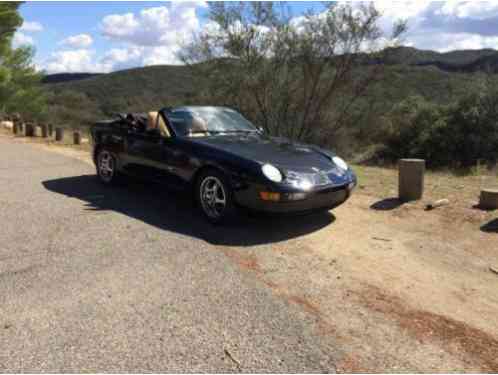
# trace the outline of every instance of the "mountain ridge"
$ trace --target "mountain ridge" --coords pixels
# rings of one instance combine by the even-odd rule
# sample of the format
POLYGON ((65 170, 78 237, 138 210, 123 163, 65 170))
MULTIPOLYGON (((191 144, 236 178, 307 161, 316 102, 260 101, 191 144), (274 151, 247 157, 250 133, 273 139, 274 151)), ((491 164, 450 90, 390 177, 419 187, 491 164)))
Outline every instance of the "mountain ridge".
MULTIPOLYGON (((369 61, 379 64, 396 65, 421 66, 433 66, 444 72, 457 73, 474 73, 479 71, 495 73, 498 72, 498 50, 491 49, 461 50, 456 50, 445 52, 417 49, 413 47, 401 46, 386 49, 383 58, 374 58, 369 61)), ((136 72, 142 69, 153 69, 173 67, 178 67, 179 70, 188 68, 181 65, 152 65, 154 66, 139 67, 116 71, 108 73, 90 73, 86 72, 68 73, 58 73, 45 75, 41 83, 50 85, 85 80, 115 74, 121 74, 129 72, 136 72)))

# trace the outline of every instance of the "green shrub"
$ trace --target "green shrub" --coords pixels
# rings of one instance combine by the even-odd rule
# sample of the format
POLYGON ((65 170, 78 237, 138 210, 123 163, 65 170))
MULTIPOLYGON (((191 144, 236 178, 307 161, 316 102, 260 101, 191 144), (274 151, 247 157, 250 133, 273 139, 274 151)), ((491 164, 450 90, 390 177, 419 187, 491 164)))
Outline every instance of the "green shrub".
POLYGON ((495 163, 498 157, 498 91, 494 90, 483 93, 471 93, 455 104, 447 106, 430 103, 420 97, 411 97, 403 101, 392 110, 389 116, 390 126, 386 132, 386 148, 383 152, 383 157, 393 160, 401 158, 421 158, 426 159, 429 166, 434 167, 448 166, 453 167, 468 167, 474 165, 480 159, 495 163))

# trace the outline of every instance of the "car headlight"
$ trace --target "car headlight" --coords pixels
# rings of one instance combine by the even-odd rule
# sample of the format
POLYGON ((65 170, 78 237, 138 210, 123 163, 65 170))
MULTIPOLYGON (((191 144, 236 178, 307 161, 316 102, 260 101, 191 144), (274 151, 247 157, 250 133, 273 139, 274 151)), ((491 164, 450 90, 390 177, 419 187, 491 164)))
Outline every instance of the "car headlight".
POLYGON ((349 170, 348 169, 348 166, 346 162, 341 158, 337 156, 334 156, 332 159, 336 166, 345 171, 349 170))
POLYGON ((283 178, 281 172, 277 168, 270 164, 266 164, 262 166, 262 171, 265 176, 270 180, 274 182, 282 182, 283 178))

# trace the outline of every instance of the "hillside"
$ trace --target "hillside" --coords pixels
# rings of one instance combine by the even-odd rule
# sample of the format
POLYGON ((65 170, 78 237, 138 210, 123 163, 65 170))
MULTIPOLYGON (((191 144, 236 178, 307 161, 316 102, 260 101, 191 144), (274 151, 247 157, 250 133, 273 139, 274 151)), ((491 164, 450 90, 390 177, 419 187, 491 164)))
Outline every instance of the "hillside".
POLYGON ((459 50, 442 53, 428 50, 421 50, 410 47, 397 47, 386 50, 384 62, 390 64, 404 64, 414 66, 422 66, 433 65, 439 67, 443 70, 452 72, 458 70, 462 72, 469 72, 473 71, 471 67, 478 61, 485 58, 489 58, 498 60, 498 51, 492 49, 470 50, 459 50))
MULTIPOLYGON (((189 68, 184 66, 150 66, 104 74, 62 74, 46 76, 44 80, 49 99, 51 121, 70 126, 85 126, 102 117, 107 117, 117 112, 136 111, 146 111, 166 106, 195 103, 195 98, 198 88, 189 68)), ((478 84, 478 78, 491 66, 494 72, 498 64, 498 52, 491 49, 454 51, 446 53, 420 50, 408 47, 399 47, 388 50, 382 60, 370 60, 368 64, 387 64, 386 78, 381 86, 372 91, 377 101, 382 102, 382 107, 387 108, 411 95, 419 95, 431 101, 442 104, 453 102, 478 84)))
POLYGON ((100 75, 102 74, 97 73, 56 73, 58 74, 53 74, 44 76, 42 80, 43 85, 44 84, 51 84, 67 82, 75 81, 89 78, 100 75))
POLYGON ((94 121, 118 112, 135 111, 146 111, 172 105, 185 103, 195 92, 195 84, 192 76, 188 68, 184 66, 150 66, 150 67, 131 69, 105 74, 95 75, 82 79, 81 73, 73 76, 66 75, 65 82, 51 83, 51 76, 45 77, 45 87, 48 93, 51 121, 71 126, 87 125, 94 121))

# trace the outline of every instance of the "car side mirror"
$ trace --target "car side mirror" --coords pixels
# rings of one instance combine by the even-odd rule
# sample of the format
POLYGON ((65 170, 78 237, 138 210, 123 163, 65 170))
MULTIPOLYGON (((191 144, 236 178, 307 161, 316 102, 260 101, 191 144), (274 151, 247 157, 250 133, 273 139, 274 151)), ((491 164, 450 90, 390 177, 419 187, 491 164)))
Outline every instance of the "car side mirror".
POLYGON ((264 133, 264 128, 263 127, 259 127, 257 128, 260 133, 264 133))

